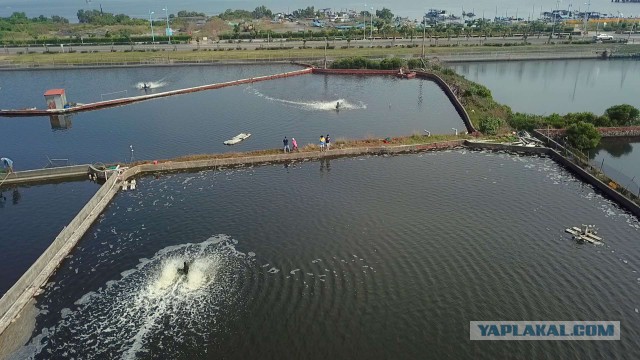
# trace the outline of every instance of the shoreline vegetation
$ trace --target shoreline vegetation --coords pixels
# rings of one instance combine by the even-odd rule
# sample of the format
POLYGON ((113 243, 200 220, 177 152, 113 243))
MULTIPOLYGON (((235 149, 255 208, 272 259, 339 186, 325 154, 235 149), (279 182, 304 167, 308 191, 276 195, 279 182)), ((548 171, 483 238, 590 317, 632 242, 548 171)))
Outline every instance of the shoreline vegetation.
MULTIPOLYGON (((150 63, 164 64, 178 62, 189 63, 232 61, 295 61, 299 59, 339 59, 345 57, 364 57, 375 59, 391 56, 410 58, 422 58, 422 47, 416 44, 382 45, 353 45, 333 46, 329 40, 316 45, 295 47, 286 46, 281 43, 273 44, 260 44, 254 48, 249 48, 242 44, 228 46, 201 48, 191 48, 187 50, 175 50, 175 48, 154 48, 150 45, 133 45, 116 48, 105 45, 103 51, 99 51, 94 48, 84 51, 82 47, 53 48, 49 51, 36 51, 38 48, 26 48, 13 54, 0 52, 0 59, 4 67, 17 66, 30 66, 99 65, 145 64, 150 63)), ((612 50, 610 44, 532 44, 528 43, 486 44, 458 44, 441 43, 439 44, 425 44, 425 58, 444 57, 451 57, 451 62, 455 62, 457 57, 461 61, 470 56, 495 60, 497 55, 504 54, 517 59, 522 55, 524 59, 589 57, 594 58, 640 58, 640 44, 629 44, 612 50)))
MULTIPOLYGON (((632 35, 639 31, 637 18, 601 18, 601 14, 588 15, 574 11, 566 14, 570 17, 559 20, 557 14, 547 13, 536 19, 511 17, 481 18, 472 13, 463 13, 461 18, 450 14, 443 16, 431 11, 418 20, 413 20, 394 15, 391 10, 385 7, 374 12, 349 10, 315 9, 312 5, 288 13, 272 11, 263 5, 256 7, 253 11, 241 9, 228 9, 222 13, 210 16, 201 12, 181 10, 176 13, 152 15, 151 11, 145 17, 132 17, 126 14, 115 14, 95 9, 79 9, 76 14, 78 23, 57 15, 28 18, 24 12, 13 12, 9 17, 0 17, 0 45, 11 46, 24 46, 30 44, 48 44, 52 45, 89 43, 96 44, 170 42, 171 38, 178 42, 195 41, 199 43, 227 41, 232 42, 241 40, 274 39, 324 40, 338 36, 349 40, 364 39, 368 37, 414 39, 422 36, 441 39, 468 38, 519 37, 526 43, 529 38, 548 38, 549 44, 554 40, 574 42, 595 42, 590 38, 579 38, 590 30, 632 35), (154 34, 153 25, 157 30, 154 34)), ((610 42, 626 42, 624 38, 606 40, 610 42)))

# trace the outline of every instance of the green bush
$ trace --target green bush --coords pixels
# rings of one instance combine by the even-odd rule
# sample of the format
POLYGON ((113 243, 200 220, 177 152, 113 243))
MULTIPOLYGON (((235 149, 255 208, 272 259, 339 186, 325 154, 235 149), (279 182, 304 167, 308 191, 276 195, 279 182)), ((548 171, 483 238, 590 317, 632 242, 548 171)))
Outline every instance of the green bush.
POLYGON ((413 69, 422 68, 423 64, 421 59, 409 59, 407 62, 407 67, 411 69, 413 69))
POLYGON ((516 113, 509 117, 508 122, 509 126, 517 130, 526 130, 530 132, 535 129, 545 127, 543 117, 539 115, 522 113, 516 113))
POLYGON ((494 117, 485 117, 480 120, 479 125, 479 131, 485 134, 492 135, 496 135, 502 124, 502 120, 498 118, 494 117))
POLYGON ((406 65, 406 61, 403 59, 395 57, 391 58, 387 58, 380 61, 379 68, 387 70, 398 69, 406 65))
MULTIPOLYGON (((468 96, 476 95, 480 97, 490 99, 492 98, 491 91, 486 87, 479 84, 474 83, 470 88, 465 90, 462 96, 470 97, 468 96)), ((453 70, 446 68, 442 70, 443 74, 448 75, 452 75, 456 73, 453 70)))
POLYGON ((572 146, 580 150, 584 150, 594 148, 599 144, 601 136, 596 128, 593 124, 582 122, 577 122, 579 123, 572 124, 566 129, 567 139, 572 146))
POLYGON ((626 104, 622 104, 620 105, 616 105, 609 108, 605 111, 605 115, 609 118, 611 123, 615 126, 629 126, 633 125, 640 124, 639 118, 640 110, 630 105, 626 104))

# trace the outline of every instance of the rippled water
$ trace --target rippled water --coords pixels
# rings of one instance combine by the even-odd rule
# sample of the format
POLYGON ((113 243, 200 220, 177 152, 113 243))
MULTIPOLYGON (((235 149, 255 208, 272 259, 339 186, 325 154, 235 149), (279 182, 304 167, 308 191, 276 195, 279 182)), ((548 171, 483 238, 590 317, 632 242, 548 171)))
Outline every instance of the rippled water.
MULTIPOLYGON (((66 127, 45 117, 31 118, 0 118, 0 133, 12 135, 3 139, 3 156, 11 157, 17 170, 41 167, 47 157, 67 159, 76 164, 102 162, 129 162, 131 158, 130 145, 134 145, 134 160, 153 160, 195 154, 280 148, 284 136, 295 137, 300 146, 316 142, 320 135, 330 134, 333 139, 399 136, 423 133, 425 129, 434 134, 454 133, 453 127, 464 131, 464 124, 446 96, 435 83, 424 80, 404 80, 389 76, 382 77, 305 75, 296 77, 158 99, 115 108, 75 114, 68 117, 66 127), (222 144, 240 133, 252 133, 251 138, 231 147, 222 144), (340 101, 344 106, 337 112, 334 105, 340 101)), ((128 94, 145 92, 138 89, 141 80, 150 79, 167 84, 159 90, 171 89, 276 73, 292 70, 291 66, 184 66, 178 67, 38 71, 2 73, 15 83, 26 84, 14 93, 3 87, 0 91, 1 107, 15 107, 14 103, 44 105, 42 94, 49 87, 66 87, 68 101, 93 101, 103 93, 128 89, 128 94)))
POLYGON ((38 303, 37 331, 21 356, 37 353, 37 358, 187 358, 200 357, 243 358, 419 358, 428 353, 433 358, 522 358, 595 357, 635 358, 639 357, 640 223, 548 159, 460 150, 390 157, 366 157, 165 175, 141 178, 136 191, 120 193, 53 278, 38 303), (614 342, 469 342, 468 337, 470 320, 574 320, 621 320, 622 340, 614 342), (583 223, 597 224, 606 246, 576 245, 562 229, 583 223), (184 261, 193 261, 193 269, 186 277, 173 272, 184 261))

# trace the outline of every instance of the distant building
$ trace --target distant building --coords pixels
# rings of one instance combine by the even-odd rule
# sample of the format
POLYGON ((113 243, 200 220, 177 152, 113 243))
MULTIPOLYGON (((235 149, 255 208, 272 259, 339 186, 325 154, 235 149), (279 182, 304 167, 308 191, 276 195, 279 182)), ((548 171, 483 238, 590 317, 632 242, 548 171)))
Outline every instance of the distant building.
POLYGON ((325 8, 318 11, 323 14, 324 14, 325 17, 330 17, 333 13, 331 8, 325 8))

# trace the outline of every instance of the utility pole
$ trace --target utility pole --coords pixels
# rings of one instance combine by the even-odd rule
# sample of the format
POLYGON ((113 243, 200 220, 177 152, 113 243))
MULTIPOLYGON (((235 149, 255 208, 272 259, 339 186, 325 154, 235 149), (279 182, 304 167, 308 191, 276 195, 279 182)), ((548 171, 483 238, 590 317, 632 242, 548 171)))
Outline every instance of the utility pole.
POLYGON ((587 10, 584 15, 583 26, 583 36, 588 35, 588 20, 591 2, 590 0, 589 0, 587 10))
POLYGON ((427 16, 423 15, 423 30, 422 47, 422 51, 421 56, 423 60, 425 56, 425 46, 426 28, 426 17, 427 16))
POLYGON ((554 20, 553 24, 551 37, 553 37, 553 36, 555 32, 555 28, 557 20, 559 8, 559 4, 560 0, 557 0, 556 5, 556 10, 554 13, 554 20))
POLYGON ((371 25, 370 34, 371 40, 373 43, 373 38, 372 34, 373 30, 373 7, 371 7, 371 25))
POLYGON ((326 37, 325 38, 324 55, 324 69, 328 68, 327 67, 327 47, 328 41, 326 37))
POLYGON ((155 43, 155 39, 153 27, 153 22, 151 17, 154 13, 153 11, 149 10, 149 19, 151 28, 152 42, 153 43, 155 43))

